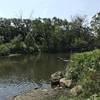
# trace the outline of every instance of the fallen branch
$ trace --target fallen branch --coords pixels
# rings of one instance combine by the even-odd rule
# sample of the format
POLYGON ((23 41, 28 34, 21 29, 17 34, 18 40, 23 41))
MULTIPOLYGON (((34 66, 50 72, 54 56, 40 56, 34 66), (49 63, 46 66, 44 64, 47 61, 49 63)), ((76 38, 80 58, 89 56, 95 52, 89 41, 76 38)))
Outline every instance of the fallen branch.
POLYGON ((70 62, 68 61, 73 62, 72 60, 68 60, 60 57, 57 57, 58 59, 65 62, 70 62))

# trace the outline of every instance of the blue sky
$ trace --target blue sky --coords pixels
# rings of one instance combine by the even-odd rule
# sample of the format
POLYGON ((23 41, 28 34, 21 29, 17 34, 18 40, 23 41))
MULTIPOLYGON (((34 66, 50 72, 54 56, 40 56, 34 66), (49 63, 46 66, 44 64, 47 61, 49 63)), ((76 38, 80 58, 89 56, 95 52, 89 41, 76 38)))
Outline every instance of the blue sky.
POLYGON ((12 18, 13 17, 19 17, 21 15, 25 18, 29 18, 31 16, 32 18, 39 17, 49 17, 51 18, 55 16, 60 18, 64 18, 68 19, 72 16, 79 15, 87 15, 89 19, 90 18, 95 14, 100 11, 100 0, 0 0, 0 17, 12 18))

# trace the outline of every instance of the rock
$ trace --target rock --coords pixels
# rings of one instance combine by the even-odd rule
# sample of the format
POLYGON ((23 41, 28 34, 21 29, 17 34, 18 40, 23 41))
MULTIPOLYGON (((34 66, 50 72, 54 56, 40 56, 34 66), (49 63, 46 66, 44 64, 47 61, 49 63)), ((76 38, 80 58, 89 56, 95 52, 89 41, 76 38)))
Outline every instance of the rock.
POLYGON ((68 80, 65 78, 61 78, 60 81, 60 86, 62 87, 66 87, 70 88, 72 84, 72 80, 68 80))
POLYGON ((81 85, 78 85, 74 87, 70 90, 71 95, 76 96, 83 92, 83 89, 81 85))
POLYGON ((51 75, 51 80, 56 80, 57 79, 58 80, 64 77, 63 73, 60 71, 56 72, 51 75))
POLYGON ((41 90, 44 92, 45 92, 49 91, 46 89, 41 90))
POLYGON ((54 85, 56 86, 60 84, 60 82, 59 84, 60 79, 64 77, 63 73, 60 71, 56 72, 51 75, 51 86, 55 86, 54 85))
POLYGON ((54 89, 54 90, 58 90, 63 89, 63 87, 59 87, 57 85, 54 89))

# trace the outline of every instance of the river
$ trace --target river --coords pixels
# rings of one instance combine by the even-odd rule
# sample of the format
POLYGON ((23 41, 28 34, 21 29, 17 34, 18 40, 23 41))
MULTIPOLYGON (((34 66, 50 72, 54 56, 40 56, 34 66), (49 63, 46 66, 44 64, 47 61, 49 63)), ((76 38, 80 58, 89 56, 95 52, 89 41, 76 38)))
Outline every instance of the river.
POLYGON ((68 54, 62 53, 56 54, 40 54, 36 56, 30 55, 11 57, 0 57, 0 100, 6 100, 7 97, 17 95, 23 92, 36 88, 50 88, 50 83, 49 78, 50 80, 50 75, 55 72, 60 70, 64 70, 66 67, 66 63, 56 58, 60 57, 68 59, 68 54))

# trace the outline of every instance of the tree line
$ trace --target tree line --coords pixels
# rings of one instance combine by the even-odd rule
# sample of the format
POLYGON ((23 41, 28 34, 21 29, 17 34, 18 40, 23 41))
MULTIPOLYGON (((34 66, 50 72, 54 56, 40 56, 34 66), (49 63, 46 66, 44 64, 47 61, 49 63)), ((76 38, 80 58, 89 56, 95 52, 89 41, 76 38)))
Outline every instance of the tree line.
POLYGON ((6 55, 14 53, 29 54, 33 54, 36 52, 63 52, 84 51, 91 50, 96 48, 100 48, 100 13, 96 13, 92 18, 92 19, 89 26, 86 22, 86 21, 85 17, 78 16, 74 17, 71 21, 69 21, 66 19, 60 19, 55 17, 53 18, 37 18, 32 20, 30 19, 14 18, 10 19, 4 18, 0 18, 0 55, 6 55))

